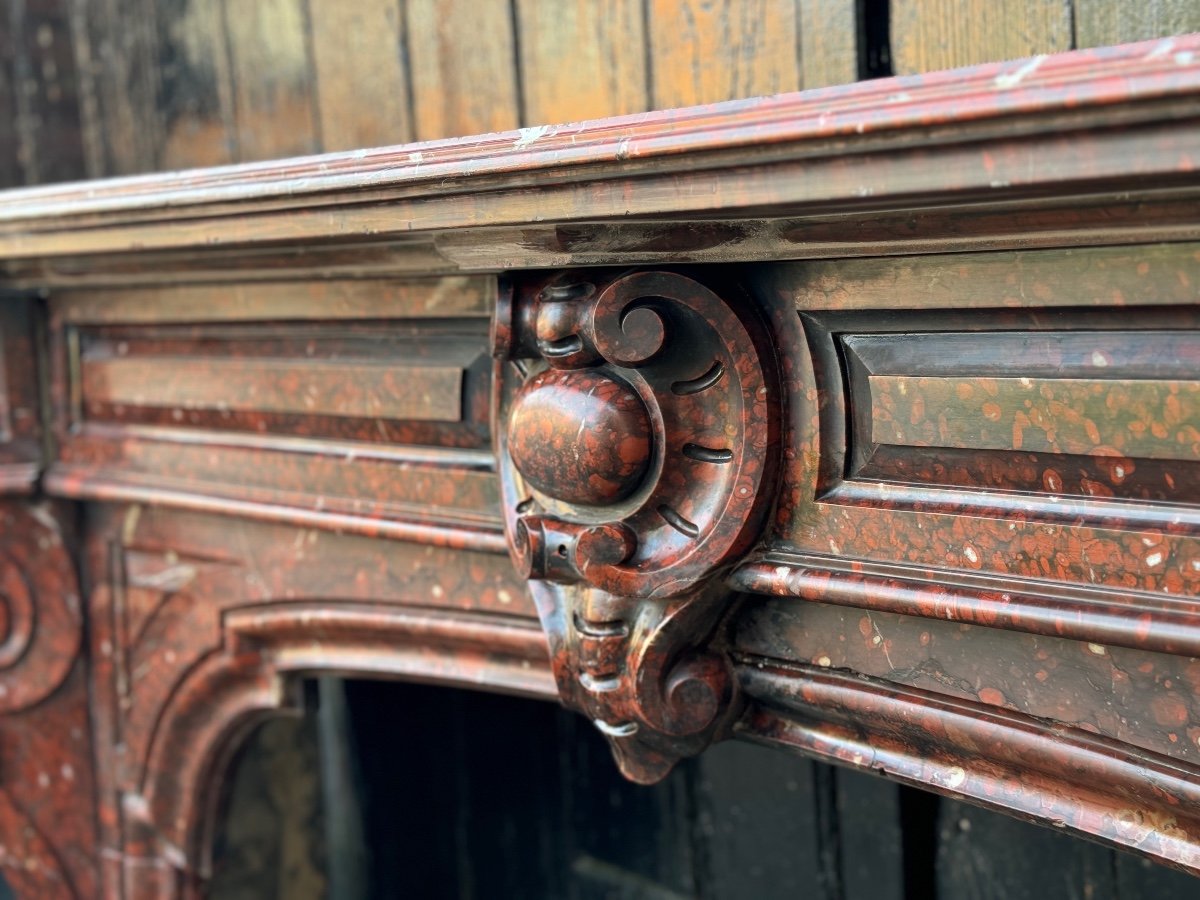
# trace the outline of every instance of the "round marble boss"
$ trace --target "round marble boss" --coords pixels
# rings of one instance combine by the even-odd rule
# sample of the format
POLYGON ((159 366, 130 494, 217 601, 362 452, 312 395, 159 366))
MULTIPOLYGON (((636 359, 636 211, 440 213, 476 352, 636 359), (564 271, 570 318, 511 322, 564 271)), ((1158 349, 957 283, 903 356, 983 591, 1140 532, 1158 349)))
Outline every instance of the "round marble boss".
POLYGON ((534 376, 521 387, 513 401, 508 430, 508 447, 514 465, 534 488, 563 502, 597 506, 614 503, 630 495, 639 484, 649 464, 652 443, 650 419, 643 401, 629 385, 595 370, 547 370, 534 376))

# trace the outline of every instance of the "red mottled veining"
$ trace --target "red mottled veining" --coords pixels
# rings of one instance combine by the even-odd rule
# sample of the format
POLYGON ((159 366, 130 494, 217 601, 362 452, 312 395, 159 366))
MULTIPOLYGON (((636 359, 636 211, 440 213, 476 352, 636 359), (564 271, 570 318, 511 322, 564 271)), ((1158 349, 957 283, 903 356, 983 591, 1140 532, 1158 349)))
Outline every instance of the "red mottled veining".
POLYGON ((645 405, 633 388, 610 376, 589 371, 582 372, 547 370, 531 378, 516 394, 508 424, 508 448, 515 465, 527 481, 543 493, 570 503, 605 505, 624 499, 636 488, 649 463, 652 449, 649 418, 645 405))
POLYGON ((1027 818, 1072 828, 1111 845, 1139 851, 1192 873, 1200 869, 1200 787, 1193 770, 1159 754, 1130 752, 1125 745, 1089 733, 1060 727, 992 705, 986 708, 914 688, 893 685, 839 671, 788 665, 751 657, 742 659, 737 674, 752 702, 738 729, 750 740, 794 748, 826 760, 880 774, 1027 818))
POLYGON ((1194 765, 1200 764, 1200 656, 1181 656, 1123 647, 1094 640, 1079 641, 932 618, 896 614, 877 608, 855 609, 819 603, 798 604, 766 598, 749 601, 738 621, 734 643, 739 652, 820 667, 851 671, 936 693, 1006 708, 1097 734, 1194 765))
POLYGON ((1 489, 82 500, 82 510, 9 502, 0 549, 0 861, 31 896, 192 897, 203 893, 217 783, 246 729, 293 703, 300 678, 320 671, 398 677, 561 699, 597 723, 631 779, 657 780, 679 759, 731 734, 790 747, 1066 827, 1198 872, 1196 671, 1200 642, 1200 502, 1196 397, 1200 220, 1194 169, 1200 128, 1200 36, 914 78, 410 147, 11 193, 0 202, 1 489), (63 521, 81 521, 89 594, 81 617, 63 521))
POLYGON ((34 489, 42 457, 42 437, 44 425, 39 416, 40 399, 35 361, 39 350, 36 339, 37 308, 32 296, 6 297, 0 296, 0 494, 28 494, 34 489))
POLYGON ((87 898, 96 896, 98 872, 92 745, 89 729, 87 672, 80 651, 83 621, 76 571, 62 523, 69 512, 61 507, 6 500, 0 507, 0 600, 6 627, 0 647, 0 873, 21 896, 87 898))
POLYGON ((95 411, 127 405, 186 410, 259 411, 272 414, 304 414, 459 422, 462 371, 453 367, 390 366, 372 362, 361 363, 336 361, 244 360, 210 357, 186 359, 125 359, 85 360, 80 373, 85 402, 95 411))
POLYGON ((690 278, 667 272, 643 272, 610 279, 559 279, 518 288, 512 306, 500 306, 496 353, 530 374, 501 406, 506 424, 500 449, 513 468, 503 467, 504 494, 514 558, 530 578, 550 640, 563 699, 587 714, 608 737, 624 773, 640 782, 660 779, 680 756, 698 751, 711 738, 732 698, 726 663, 720 652, 695 652, 694 645, 708 637, 721 613, 721 592, 708 589, 705 578, 733 554, 745 549, 764 512, 778 431, 774 376, 758 319, 690 278))
POLYGON ((544 637, 526 591, 504 556, 389 541, 170 510, 116 506, 97 509, 89 545, 90 564, 103 575, 89 601, 96 666, 98 754, 105 774, 100 793, 105 846, 123 849, 126 869, 105 872, 110 888, 120 877, 138 879, 176 869, 200 885, 208 869, 214 796, 211 788, 249 725, 292 705, 300 676, 322 671, 398 677, 545 697, 554 693, 544 637), (123 809, 124 831, 112 825, 118 805, 123 809))

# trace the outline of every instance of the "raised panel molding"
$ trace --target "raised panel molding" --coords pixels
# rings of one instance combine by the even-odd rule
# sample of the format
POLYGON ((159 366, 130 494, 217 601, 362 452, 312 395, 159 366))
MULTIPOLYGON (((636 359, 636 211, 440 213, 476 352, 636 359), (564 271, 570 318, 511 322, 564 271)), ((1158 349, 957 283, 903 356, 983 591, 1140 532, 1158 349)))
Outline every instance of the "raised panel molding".
POLYGON ((134 897, 153 891, 198 890, 209 871, 216 797, 209 787, 223 776, 232 754, 249 729, 267 716, 285 714, 302 704, 301 679, 324 672, 371 677, 396 677, 538 697, 553 695, 544 637, 529 601, 504 556, 347 535, 133 505, 98 509, 89 549, 92 565, 105 575, 89 599, 97 692, 97 751, 105 776, 99 795, 106 844, 123 850, 105 863, 106 890, 120 897, 123 883, 134 897))
POLYGON ((198 897, 209 869, 215 789, 248 728, 303 701, 302 681, 322 672, 411 679, 561 701, 602 731, 627 777, 649 783, 716 741, 737 738, 794 750, 1033 819, 1200 874, 1200 481, 1200 221, 1194 165, 1200 130, 1200 38, 1182 38, 800 94, 276 163, 14 192, 0 203, 1 490, 9 495, 0 550, 0 732, 0 841, 31 896, 198 897))

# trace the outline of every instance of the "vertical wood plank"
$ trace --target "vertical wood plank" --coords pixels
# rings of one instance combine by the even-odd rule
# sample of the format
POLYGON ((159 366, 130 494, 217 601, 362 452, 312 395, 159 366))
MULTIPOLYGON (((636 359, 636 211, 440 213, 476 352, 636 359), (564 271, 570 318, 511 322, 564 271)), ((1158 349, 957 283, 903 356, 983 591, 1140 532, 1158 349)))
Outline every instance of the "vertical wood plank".
POLYGON ((521 121, 512 17, 509 0, 408 0, 406 6, 415 133, 418 141, 516 128, 521 121))
POLYGON ((88 174, 92 177, 221 164, 238 159, 234 140, 232 87, 223 23, 223 0, 71 0, 71 21, 78 72, 81 119, 88 174))
POLYGON ((320 129, 324 151, 345 150, 404 143, 414 138, 409 103, 408 75, 403 64, 405 37, 400 0, 310 0, 313 50, 320 129))
POLYGON ((157 114, 158 74, 157 8, 152 0, 70 0, 73 38, 80 65, 78 72, 84 133, 87 137, 89 175, 96 176, 138 173, 157 170, 162 135, 157 114))
POLYGON ((845 0, 797 0, 799 9, 801 81, 805 89, 851 83, 858 78, 858 36, 856 4, 845 0))
POLYGON ((1003 4, 985 0, 891 0, 892 54, 896 74, 911 74, 1069 50, 1072 45, 1070 0, 1012 0, 1003 4))
MULTIPOLYGON (((700 892, 695 851, 692 793, 694 769, 685 761, 660 782, 649 787, 632 784, 622 777, 613 763, 610 748, 594 726, 584 718, 567 713, 560 733, 564 748, 564 774, 571 791, 570 818, 565 825, 570 832, 571 896, 584 900, 607 898, 671 898, 696 897, 700 892)), ((706 896, 721 896, 710 890, 706 896)))
POLYGON ((11 85, 14 90, 18 156, 25 184, 54 182, 82 178, 86 172, 81 138, 76 76, 65 0, 10 0, 10 34, 15 46, 11 85))
POLYGON ((937 896, 976 900, 1117 900, 1116 892, 1113 875, 1113 851, 1043 826, 1035 825, 955 801, 943 800, 937 859, 937 896))
POLYGON ((239 159, 235 131, 231 67, 225 37, 222 0, 157 0, 159 64, 160 81, 155 112, 161 123, 161 145, 156 152, 156 168, 177 169, 225 164, 239 159))
POLYGON ((1198 885, 1195 876, 1169 868, 1145 858, 1122 851, 1113 851, 1115 872, 1116 896, 1121 900, 1196 900, 1198 885))
POLYGON ((1075 0, 1075 14, 1077 47, 1086 48, 1171 36, 1200 31, 1200 3, 1195 0, 1139 0, 1135 2, 1119 2, 1115 0, 1075 0))
POLYGON ((320 147, 315 111, 311 58, 304 0, 259 0, 249 3, 225 0, 225 19, 232 72, 237 142, 241 161, 252 161, 317 152, 320 147))
POLYGON ((644 111, 649 108, 646 66, 646 41, 642 0, 609 0, 603 4, 588 0, 517 0, 521 77, 526 125, 572 121, 644 111))
POLYGON ((14 138, 9 128, 15 129, 17 114, 14 78, 14 58, 16 50, 13 31, 8 22, 8 10, 0 8, 0 123, 4 123, 6 139, 0 141, 0 187, 8 187, 20 184, 22 179, 17 160, 18 142, 14 138))
POLYGON ((711 897, 753 897, 768 900, 801 897, 817 900, 843 896, 835 884, 830 883, 827 860, 822 860, 824 839, 832 837, 821 821, 815 775, 819 765, 797 756, 747 744, 727 741, 710 748, 696 760, 697 780, 698 832, 707 837, 706 859, 709 868, 704 881, 711 897))
MULTIPOLYGON (((66 4, 73 55, 75 62, 77 95, 79 107, 81 140, 86 178, 97 178, 105 175, 107 164, 107 149, 100 106, 99 87, 100 66, 98 57, 94 54, 88 16, 89 5, 79 0, 67 0, 66 4)), ((0 83, 0 116, 3 114, 3 84, 0 83)), ((3 67, 0 63, 0 82, 3 82, 3 67)), ((0 168, 4 164, 0 158, 0 168)))
POLYGON ((905 866, 900 786, 872 775, 849 769, 836 769, 838 829, 843 896, 847 898, 870 898, 874 900, 905 900, 905 866))
POLYGON ((649 0, 649 37, 652 55, 653 106, 660 109, 799 90, 801 83, 799 63, 797 14, 795 4, 776 0, 649 0))

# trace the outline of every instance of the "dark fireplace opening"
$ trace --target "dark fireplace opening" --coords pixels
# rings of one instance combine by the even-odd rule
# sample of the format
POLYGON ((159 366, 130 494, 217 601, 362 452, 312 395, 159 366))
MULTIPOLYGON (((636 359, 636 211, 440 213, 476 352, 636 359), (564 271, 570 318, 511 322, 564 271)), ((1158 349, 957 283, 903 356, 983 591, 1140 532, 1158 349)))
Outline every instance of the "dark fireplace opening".
POLYGON ((742 742, 726 742, 679 766, 664 782, 648 788, 621 778, 599 733, 584 719, 546 702, 407 683, 328 680, 311 688, 311 710, 302 717, 276 719, 259 728, 239 753, 225 781, 209 896, 215 900, 262 898, 563 898, 567 900, 665 900, 669 898, 851 900, 1182 900, 1196 897, 1200 883, 1182 873, 1053 830, 852 771, 742 742))

